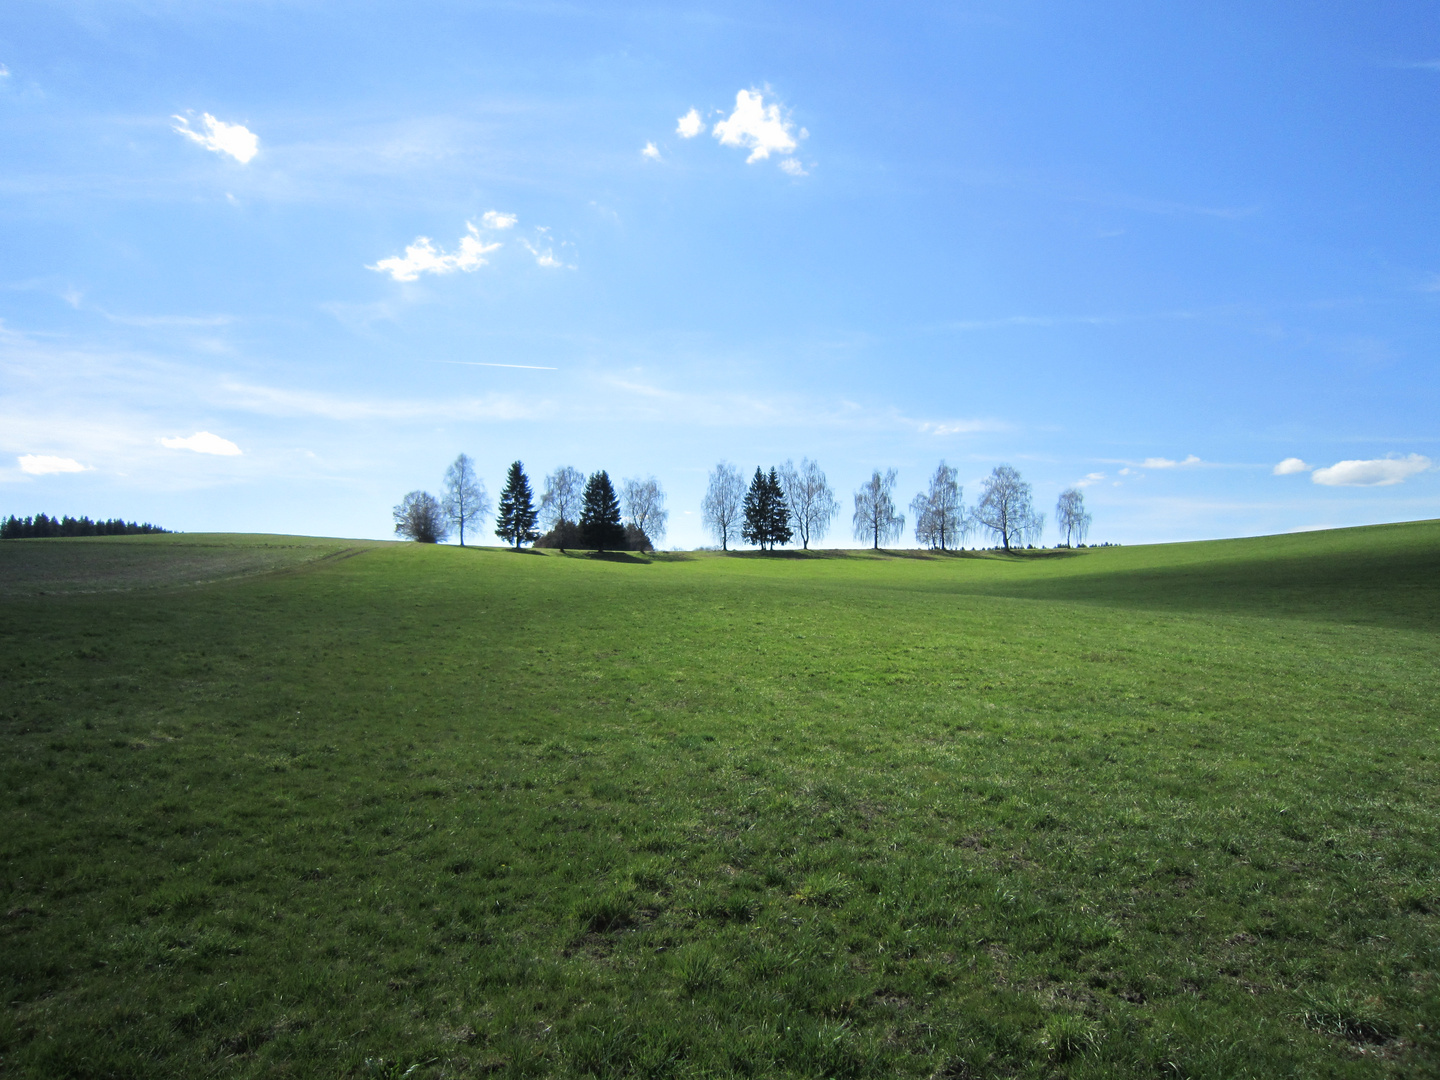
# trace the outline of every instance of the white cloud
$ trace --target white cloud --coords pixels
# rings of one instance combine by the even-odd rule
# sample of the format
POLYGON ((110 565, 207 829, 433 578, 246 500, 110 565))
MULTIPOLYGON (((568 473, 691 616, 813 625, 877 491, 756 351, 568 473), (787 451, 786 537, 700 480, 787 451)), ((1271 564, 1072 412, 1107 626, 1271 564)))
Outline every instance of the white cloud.
POLYGON ((199 453, 221 456, 239 456, 242 452, 235 443, 209 432, 198 432, 188 437, 160 438, 161 444, 168 449, 187 450, 199 453))
POLYGON ((494 394, 479 398, 449 398, 426 400, 407 400, 391 396, 368 399, 348 399, 327 394, 226 381, 221 388, 230 406, 269 416, 313 416, 341 422, 379 420, 432 422, 436 420, 513 420, 538 419, 549 407, 548 402, 537 405, 513 396, 494 394))
MULTIPOLYGON (((406 248, 405 255, 384 259, 365 268, 391 275, 392 279, 399 282, 416 281, 421 273, 447 274, 457 270, 471 272, 488 263, 483 256, 501 247, 499 241, 487 244, 482 241, 476 225, 467 223, 468 235, 461 238, 458 251, 449 254, 436 249, 429 238, 422 236, 406 248)), ((513 215, 497 215, 497 219, 509 219, 507 224, 494 226, 498 228, 507 228, 514 223, 513 215)))
POLYGON ((201 118, 206 130, 205 135, 190 129, 188 119, 179 115, 172 117, 179 123, 172 129, 213 152, 228 154, 242 164, 248 163, 258 153, 258 137, 243 125, 224 122, 205 112, 201 118))
POLYGON ((1309 471, 1312 467, 1299 458, 1295 457, 1289 457, 1276 464, 1272 471, 1273 475, 1280 476, 1309 471))
POLYGON ((1009 430, 1009 425, 997 419, 954 419, 945 421, 923 421, 916 423, 910 420, 906 423, 914 423, 915 429, 921 433, 942 436, 961 434, 1000 432, 1009 430))
POLYGON ((687 139, 692 138, 702 133, 706 126, 703 122, 697 109, 691 108, 684 116, 680 117, 677 124, 676 133, 687 139))
POLYGON ((1142 464, 1143 468, 1162 469, 1190 466, 1201 463, 1201 458, 1192 454, 1181 461, 1177 461, 1160 457, 1154 457, 1145 459, 1142 464))
POLYGON ((798 144, 792 132, 793 124, 784 118, 779 104, 764 105, 762 93, 742 90, 737 93, 735 109, 730 116, 714 125, 713 134, 723 145, 745 147, 751 150, 747 163, 767 159, 772 152, 787 155, 793 153, 798 144))
POLYGON ((17 459, 22 472, 32 475, 43 475, 86 471, 86 466, 70 458, 46 455, 21 455, 17 459))
POLYGON ((537 265, 546 268, 564 268, 575 269, 555 257, 552 248, 541 250, 527 240, 522 238, 520 242, 535 257, 537 265))
POLYGON ((512 213, 504 213, 491 210, 486 212, 482 215, 481 222, 482 226, 492 229, 501 230, 512 228, 518 221, 518 216, 512 213))
POLYGON ((1085 488, 1105 479, 1107 475, 1102 472, 1093 472, 1088 474, 1082 479, 1076 482, 1073 486, 1077 488, 1085 488))
POLYGON ((8 78, 11 74, 7 66, 0 63, 0 79, 8 78))
POLYGON ((653 141, 647 143, 641 152, 642 156, 650 160, 660 160, 661 156, 660 152, 653 141))
POLYGON ((801 177, 808 175, 807 171, 803 167, 798 159, 791 157, 786 157, 778 164, 782 171, 792 176, 801 177))
POLYGON ((1379 459, 1341 461, 1330 467, 1316 469, 1312 475, 1313 482, 1328 486, 1389 486, 1398 484, 1411 476, 1430 469, 1432 463, 1428 457, 1412 453, 1407 457, 1390 457, 1379 459))

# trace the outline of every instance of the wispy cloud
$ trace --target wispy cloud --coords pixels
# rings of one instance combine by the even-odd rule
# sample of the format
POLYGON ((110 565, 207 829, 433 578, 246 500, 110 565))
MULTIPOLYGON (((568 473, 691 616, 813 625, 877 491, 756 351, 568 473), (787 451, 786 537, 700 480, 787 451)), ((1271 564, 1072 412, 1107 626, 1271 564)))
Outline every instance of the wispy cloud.
POLYGON ((528 240, 521 238, 520 242, 534 257, 537 264, 544 268, 557 268, 576 269, 573 265, 564 263, 554 255, 553 247, 547 247, 543 250, 528 240))
POLYGON ((737 93, 735 108, 729 117, 714 124, 713 135, 723 146, 735 146, 750 149, 747 164, 767 159, 773 153, 784 155, 792 154, 798 146, 793 124, 785 116, 780 105, 776 103, 765 106, 761 91, 742 90, 737 93))
POLYGON ((187 450, 203 454, 221 456, 239 456, 242 452, 234 442, 207 431, 201 431, 187 437, 165 437, 160 439, 160 443, 168 449, 187 450))
POLYGON ((1106 474, 1102 472, 1093 472, 1088 474, 1080 480, 1075 482, 1073 486, 1077 488, 1085 488, 1093 485, 1106 479, 1106 474))
POLYGON ((797 177, 801 177, 809 175, 799 160, 793 157, 788 157, 779 162, 779 166, 781 170, 789 175, 797 177))
POLYGON ((653 160, 657 161, 661 160, 661 153, 653 141, 646 143, 640 154, 648 160, 653 160))
POLYGON ((921 433, 940 436, 1008 431, 1011 426, 997 419, 981 419, 956 419, 940 421, 913 421, 914 428, 921 433))
POLYGON ((225 315, 192 316, 180 315, 162 315, 144 316, 115 314, 99 308, 94 308, 108 321, 121 325, 148 328, 170 327, 189 329, 212 329, 232 324, 235 320, 233 316, 225 315))
POLYGON ((682 138, 690 139, 704 132, 706 126, 703 122, 697 109, 691 108, 687 113, 678 119, 676 131, 682 138))
POLYGON ((964 331, 984 330, 1028 326, 1047 327, 1061 325, 1111 325, 1121 321, 1118 317, 1106 316, 1032 316, 1019 315, 984 319, 956 320, 942 324, 948 329, 964 331))
POLYGON ((1310 471, 1312 467, 1298 457, 1288 457, 1274 466, 1272 474, 1276 476, 1290 475, 1310 471))
POLYGON ((472 272, 488 263, 483 256, 503 246, 497 241, 486 244, 476 226, 471 222, 467 226, 468 234, 460 239, 458 250, 449 254, 438 249, 428 237, 422 236, 406 247, 404 256, 394 256, 381 260, 365 269, 388 274, 397 282, 414 282, 423 273, 442 275, 457 271, 472 272))
POLYGON ((1159 457, 1153 457, 1147 458, 1141 463, 1141 467, 1153 469, 1167 469, 1192 466, 1202 464, 1202 460, 1197 456, 1192 454, 1180 461, 1159 457))
POLYGON ((226 402, 230 406, 265 415, 280 416, 313 416, 336 421, 397 420, 429 421, 439 419, 464 420, 504 420, 535 419, 549 408, 524 403, 510 396, 492 395, 477 398, 436 400, 368 399, 346 398, 329 394, 226 381, 222 386, 226 402))
POLYGON ((1315 469, 1312 475, 1312 482, 1327 486, 1392 486, 1431 468, 1431 460, 1427 457, 1413 453, 1406 457, 1395 456, 1378 459, 1341 461, 1329 467, 1315 469))
POLYGON ((30 475, 47 475, 61 473, 72 473, 86 471, 87 467, 74 459, 56 456, 27 454, 17 458, 21 471, 30 475))
POLYGON ((0 79, 9 78, 11 73, 9 69, 4 64, 0 64, 0 79))
POLYGON ((489 229, 502 230, 512 228, 518 221, 517 214, 489 210, 482 215, 481 222, 482 226, 489 229))
POLYGON ((212 152, 225 154, 244 164, 249 162, 258 154, 259 142, 258 137, 243 125, 227 123, 219 120, 209 113, 204 113, 200 119, 205 129, 203 134, 191 129, 190 122, 186 117, 177 115, 172 118, 178 123, 172 129, 212 152))
POLYGON ((489 362, 440 360, 438 359, 427 359, 426 362, 460 366, 467 366, 532 370, 555 371, 560 369, 554 366, 513 364, 489 362))

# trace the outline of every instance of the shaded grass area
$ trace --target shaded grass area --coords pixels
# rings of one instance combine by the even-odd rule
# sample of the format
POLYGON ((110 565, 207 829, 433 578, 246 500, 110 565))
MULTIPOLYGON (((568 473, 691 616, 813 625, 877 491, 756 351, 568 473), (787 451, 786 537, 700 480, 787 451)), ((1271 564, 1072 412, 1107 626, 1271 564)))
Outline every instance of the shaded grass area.
POLYGON ((602 560, 390 545, 287 572, 196 588, 9 600, 0 616, 0 988, 0 1062, 18 1076, 1419 1076, 1436 1072, 1440 907, 1436 633, 1412 594, 1431 588, 1440 527, 1384 529, 1161 548, 1107 549, 1047 560, 838 558, 602 560))

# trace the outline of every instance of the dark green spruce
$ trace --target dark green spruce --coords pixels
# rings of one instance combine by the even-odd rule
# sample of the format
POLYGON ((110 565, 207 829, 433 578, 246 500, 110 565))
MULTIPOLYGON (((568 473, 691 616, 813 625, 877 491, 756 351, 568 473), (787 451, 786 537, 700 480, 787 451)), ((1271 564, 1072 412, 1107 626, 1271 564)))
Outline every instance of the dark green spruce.
POLYGON ((518 550, 524 542, 532 542, 539 537, 534 527, 538 514, 533 504, 532 492, 521 462, 516 460, 510 467, 505 485, 500 494, 496 533, 518 550))
POLYGON ((626 549, 626 537, 617 496, 607 472, 602 470, 591 475, 586 485, 579 525, 582 545, 600 552, 626 549))
POLYGON ((788 543, 792 537, 787 503, 777 471, 773 466, 767 476, 758 466, 744 500, 742 536, 747 542, 755 544, 763 550, 773 550, 779 544, 788 543))

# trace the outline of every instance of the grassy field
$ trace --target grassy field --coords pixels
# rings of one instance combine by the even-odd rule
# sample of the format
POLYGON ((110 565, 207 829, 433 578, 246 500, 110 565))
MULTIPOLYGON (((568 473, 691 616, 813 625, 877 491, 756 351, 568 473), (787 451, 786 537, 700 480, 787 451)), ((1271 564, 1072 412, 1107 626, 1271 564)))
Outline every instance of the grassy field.
POLYGON ((0 1075, 75 1077, 445 1076, 746 1077, 1412 1077, 1440 1075, 1440 522, 1237 541, 1002 556, 881 555, 592 557, 271 537, 174 536, 4 542, 0 559, 0 1075))

